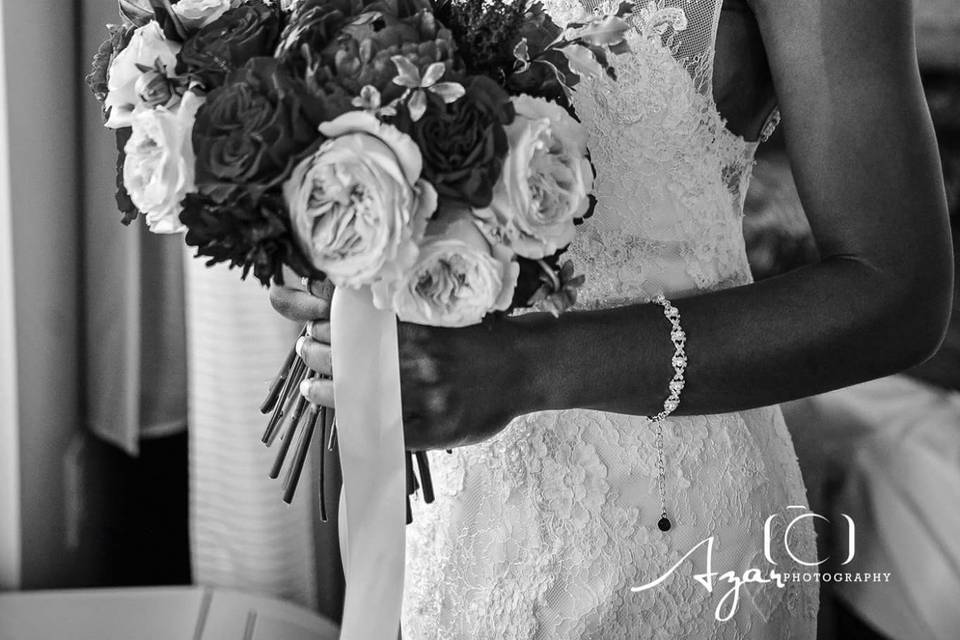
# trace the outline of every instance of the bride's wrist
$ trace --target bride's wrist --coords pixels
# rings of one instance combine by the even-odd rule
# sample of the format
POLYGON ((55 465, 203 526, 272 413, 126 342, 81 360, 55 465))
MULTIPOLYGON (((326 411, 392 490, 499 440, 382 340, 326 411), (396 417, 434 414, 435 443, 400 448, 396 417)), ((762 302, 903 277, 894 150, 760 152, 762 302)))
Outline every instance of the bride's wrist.
POLYGON ((548 313, 531 313, 513 319, 517 333, 515 344, 524 369, 519 378, 518 397, 522 413, 550 410, 570 409, 576 407, 575 389, 570 388, 571 353, 565 337, 567 332, 567 315, 557 318, 548 313))
POLYGON ((662 307, 654 304, 643 304, 600 311, 568 312, 557 318, 545 313, 530 314, 516 318, 520 337, 516 340, 524 368, 521 396, 527 412, 542 410, 589 409, 624 412, 639 415, 655 415, 663 409, 670 390, 668 385, 674 372, 671 366, 674 350, 671 340, 671 326, 664 318, 662 307))

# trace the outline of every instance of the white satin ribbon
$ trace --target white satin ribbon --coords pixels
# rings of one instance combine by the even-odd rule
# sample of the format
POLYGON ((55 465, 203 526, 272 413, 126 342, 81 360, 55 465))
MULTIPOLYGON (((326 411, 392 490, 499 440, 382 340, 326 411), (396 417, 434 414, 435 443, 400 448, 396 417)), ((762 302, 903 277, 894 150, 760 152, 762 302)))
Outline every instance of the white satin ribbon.
POLYGON ((402 417, 397 329, 395 313, 374 308, 369 289, 355 290, 337 288, 333 295, 331 313, 331 337, 338 442, 343 480, 339 512, 339 534, 346 589, 340 640, 395 640, 398 636, 404 580, 406 510, 406 477, 402 417))

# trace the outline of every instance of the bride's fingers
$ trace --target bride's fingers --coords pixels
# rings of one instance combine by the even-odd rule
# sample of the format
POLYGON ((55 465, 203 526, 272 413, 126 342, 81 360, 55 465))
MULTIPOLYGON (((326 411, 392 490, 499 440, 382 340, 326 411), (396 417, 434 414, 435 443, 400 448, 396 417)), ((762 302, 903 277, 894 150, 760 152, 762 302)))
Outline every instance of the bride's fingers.
POLYGON ((319 342, 330 344, 331 342, 331 325, 329 321, 325 320, 318 320, 308 324, 307 331, 308 336, 319 342))
POLYGON ((297 343, 297 352, 307 365, 311 369, 324 376, 332 376, 332 366, 331 349, 330 345, 304 336, 299 339, 297 343))
POLYGON ((309 279, 306 281, 306 285, 307 292, 316 297, 324 299, 329 302, 332 298, 335 287, 330 280, 323 280, 309 279))
POLYGON ((317 297, 305 291, 277 285, 271 285, 269 294, 271 304, 276 311, 289 319, 301 322, 329 318, 330 304, 329 300, 317 297))
POLYGON ((303 381, 300 386, 300 393, 309 401, 317 405, 334 408, 334 385, 332 380, 312 378, 303 381))

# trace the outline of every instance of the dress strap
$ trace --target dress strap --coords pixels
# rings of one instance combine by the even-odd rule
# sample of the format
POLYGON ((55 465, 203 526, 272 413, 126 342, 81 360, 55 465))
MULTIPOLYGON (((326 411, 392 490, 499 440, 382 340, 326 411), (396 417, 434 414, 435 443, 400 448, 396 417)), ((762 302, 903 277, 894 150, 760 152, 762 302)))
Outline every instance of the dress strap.
POLYGON ((699 92, 712 96, 712 81, 715 46, 723 0, 636 0, 638 16, 644 23, 659 33, 678 61, 688 70, 699 92))

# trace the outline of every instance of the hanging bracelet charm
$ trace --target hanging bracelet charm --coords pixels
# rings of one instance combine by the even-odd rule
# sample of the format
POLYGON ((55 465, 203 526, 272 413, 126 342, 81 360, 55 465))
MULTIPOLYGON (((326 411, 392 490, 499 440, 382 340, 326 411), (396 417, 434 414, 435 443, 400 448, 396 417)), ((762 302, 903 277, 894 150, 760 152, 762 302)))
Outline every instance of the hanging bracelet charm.
POLYGON ((660 531, 667 531, 672 527, 671 522, 667 516, 665 493, 665 475, 663 433, 663 424, 665 419, 679 407, 680 396, 685 384, 684 374, 687 366, 687 359, 685 351, 686 335, 681 326, 679 310, 668 301, 664 296, 660 295, 655 298, 653 302, 663 307, 664 315, 671 324, 670 338, 674 346, 674 353, 671 360, 674 374, 669 384, 669 394, 663 405, 663 410, 648 419, 656 424, 657 465, 658 475, 658 489, 661 506, 661 517, 657 524, 660 531))

